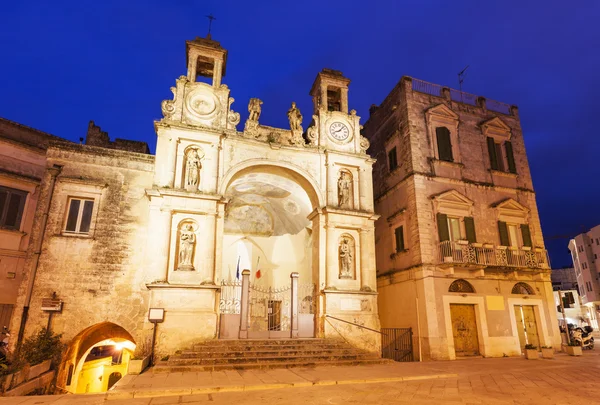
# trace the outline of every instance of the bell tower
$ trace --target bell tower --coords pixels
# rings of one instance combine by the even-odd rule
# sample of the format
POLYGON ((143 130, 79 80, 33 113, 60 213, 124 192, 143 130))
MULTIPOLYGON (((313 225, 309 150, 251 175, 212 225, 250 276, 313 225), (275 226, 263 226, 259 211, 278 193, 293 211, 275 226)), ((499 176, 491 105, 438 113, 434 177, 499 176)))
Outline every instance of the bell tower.
POLYGON ((311 89, 310 94, 313 98, 314 110, 315 115, 320 110, 333 112, 334 111, 342 112, 348 115, 348 86, 350 82, 349 78, 344 77, 341 71, 325 68, 317 75, 311 89))
POLYGON ((196 39, 186 41, 187 71, 187 78, 189 82, 194 82, 198 81, 198 77, 206 77, 212 79, 212 86, 218 88, 220 87, 222 79, 225 75, 227 58, 227 50, 221 47, 220 43, 209 38, 196 37, 196 39))

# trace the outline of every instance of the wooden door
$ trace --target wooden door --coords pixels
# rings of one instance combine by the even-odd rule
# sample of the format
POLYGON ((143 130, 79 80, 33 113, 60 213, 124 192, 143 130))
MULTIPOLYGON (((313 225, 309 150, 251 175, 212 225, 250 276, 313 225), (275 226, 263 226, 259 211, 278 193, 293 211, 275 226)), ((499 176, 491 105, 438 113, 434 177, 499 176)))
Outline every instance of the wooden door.
POLYGON ((516 305, 514 308, 515 312, 515 316, 521 349, 524 349, 525 345, 530 344, 534 345, 539 349, 540 347, 538 329, 535 315, 534 306, 528 305, 516 305))
POLYGON ((479 348, 477 326, 475 314, 475 305, 455 304, 451 304, 450 306, 454 343, 456 356, 470 356, 479 355, 479 348))

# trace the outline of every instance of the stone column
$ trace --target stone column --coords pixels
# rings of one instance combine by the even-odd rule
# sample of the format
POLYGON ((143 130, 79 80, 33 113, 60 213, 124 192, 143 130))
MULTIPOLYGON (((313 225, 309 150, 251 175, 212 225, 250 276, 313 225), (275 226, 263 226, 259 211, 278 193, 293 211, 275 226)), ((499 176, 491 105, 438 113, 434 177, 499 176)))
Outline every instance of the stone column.
POLYGON ((177 161, 177 151, 179 143, 179 139, 175 139, 175 137, 171 136, 168 153, 167 162, 167 167, 164 173, 165 177, 164 181, 162 183, 167 185, 172 188, 175 188, 175 177, 177 161))
POLYGON ((340 109, 342 113, 348 114, 348 107, 349 109, 348 102, 348 90, 347 88, 343 88, 341 89, 340 90, 340 99, 341 97, 340 104, 340 109))
POLYGON ((372 174, 372 166, 369 164, 367 164, 359 170, 359 198, 360 202, 359 209, 365 211, 372 211, 374 207, 373 206, 372 174))
POLYGON ((213 87, 217 87, 216 88, 220 87, 221 83, 222 75, 222 60, 218 60, 216 58, 214 62, 213 73, 213 87))
POLYGON ((150 210, 148 229, 152 231, 148 236, 147 245, 147 258, 149 273, 153 279, 147 281, 152 282, 158 280, 162 280, 166 281, 168 278, 168 267, 171 229, 172 213, 171 209, 154 206, 150 210))
POLYGON ((249 284, 250 270, 246 269, 242 271, 242 282, 241 301, 241 305, 240 315, 241 317, 240 324, 239 339, 248 339, 248 322, 249 300, 249 284))
POLYGON ((368 290, 376 290, 376 277, 374 249, 372 249, 373 239, 372 229, 364 228, 360 230, 360 252, 361 256, 360 265, 361 285, 361 289, 368 290))
POLYGON ((299 319, 298 311, 299 307, 298 296, 298 281, 299 273, 293 271, 290 276, 291 280, 291 338, 299 338, 299 319))
POLYGON ((218 284, 220 280, 220 273, 222 270, 222 259, 223 245, 224 223, 224 203, 218 201, 216 208, 217 212, 215 216, 214 251, 214 257, 213 282, 216 284, 218 284))
POLYGON ((197 59, 198 55, 194 52, 190 52, 190 53, 188 57, 188 73, 187 77, 190 82, 195 82, 197 74, 196 73, 197 63, 197 59))
POLYGON ((337 261, 338 250, 337 241, 335 235, 335 226, 327 223, 326 228, 326 245, 327 243, 326 252, 326 288, 336 287, 337 281, 339 277, 338 260, 337 261))

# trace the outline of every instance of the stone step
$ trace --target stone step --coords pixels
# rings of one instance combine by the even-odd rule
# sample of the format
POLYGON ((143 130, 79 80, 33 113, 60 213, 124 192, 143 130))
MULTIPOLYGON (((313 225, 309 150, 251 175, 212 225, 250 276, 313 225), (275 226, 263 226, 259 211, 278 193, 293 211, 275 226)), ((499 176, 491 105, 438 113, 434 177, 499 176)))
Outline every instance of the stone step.
POLYGON ((277 345, 282 346, 280 345, 319 344, 346 344, 343 341, 317 338, 309 338, 289 339, 254 339, 232 340, 218 339, 206 341, 195 345, 195 347, 220 346, 228 346, 234 344, 242 344, 248 346, 277 345))
MULTIPOLYGON (((378 357, 367 353, 356 353, 352 354, 337 355, 319 354, 310 355, 302 354, 287 357, 279 356, 245 357, 237 357, 225 358, 221 357, 213 358, 180 358, 170 359, 164 363, 169 366, 192 365, 206 365, 229 364, 244 364, 267 363, 305 362, 324 361, 324 362, 346 360, 365 360, 378 359, 378 357)), ((164 364, 162 362, 158 364, 164 364)))
POLYGON ((207 346, 195 345, 192 350, 185 350, 181 353, 196 353, 219 352, 223 353, 233 351, 239 352, 254 351, 259 351, 266 350, 264 351, 287 350, 331 350, 348 348, 348 345, 331 343, 332 344, 297 344, 275 345, 248 345, 241 343, 237 343, 226 346, 207 346))
POLYGON ((338 348, 339 347, 323 349, 318 348, 294 349, 284 349, 276 347, 268 350, 230 350, 224 351, 220 350, 216 351, 184 351, 180 354, 172 356, 169 359, 183 359, 206 358, 221 358, 244 357, 271 357, 273 356, 286 357, 303 354, 308 355, 327 355, 331 356, 353 354, 362 354, 363 352, 355 349, 346 347, 338 348))
POLYGON ((275 369, 282 368, 312 367, 321 366, 340 366, 384 364, 390 364, 394 361, 387 359, 373 358, 375 359, 345 360, 323 361, 316 360, 312 361, 307 361, 267 363, 250 363, 228 364, 206 365, 195 365, 173 366, 162 364, 162 362, 152 368, 152 373, 183 372, 214 371, 229 370, 275 369))

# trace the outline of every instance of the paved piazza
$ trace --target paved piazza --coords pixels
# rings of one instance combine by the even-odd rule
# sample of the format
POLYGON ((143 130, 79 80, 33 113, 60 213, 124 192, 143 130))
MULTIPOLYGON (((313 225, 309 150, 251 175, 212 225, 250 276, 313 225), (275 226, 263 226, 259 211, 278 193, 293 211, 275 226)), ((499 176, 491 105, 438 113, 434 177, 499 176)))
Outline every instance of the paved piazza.
POLYGON ((114 396, 98 395, 76 395, 0 398, 0 405, 11 404, 19 405, 48 404, 114 405, 125 404, 155 405, 186 404, 300 404, 304 405, 331 404, 545 404, 600 404, 600 386, 593 377, 600 371, 600 352, 593 352, 577 358, 559 354, 555 359, 532 361, 515 358, 493 359, 476 359, 421 363, 399 363, 388 366, 331 367, 291 370, 248 371, 240 372, 239 380, 254 381, 253 385, 247 384, 243 391, 163 396, 176 387, 166 381, 176 378, 180 381, 188 381, 191 386, 196 379, 198 388, 205 387, 210 390, 205 378, 212 373, 181 373, 157 380, 154 385, 140 386, 138 393, 143 393, 148 398, 118 399, 114 396), (300 379, 321 378, 311 386, 296 385, 283 388, 272 388, 279 375, 280 380, 291 371, 300 379), (408 381, 378 382, 382 371, 388 372, 390 379, 403 375, 408 381), (411 376, 416 377, 421 376, 428 379, 410 380, 411 376), (454 373, 456 377, 439 378, 454 373), (361 380, 367 383, 356 383, 361 380))

